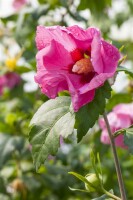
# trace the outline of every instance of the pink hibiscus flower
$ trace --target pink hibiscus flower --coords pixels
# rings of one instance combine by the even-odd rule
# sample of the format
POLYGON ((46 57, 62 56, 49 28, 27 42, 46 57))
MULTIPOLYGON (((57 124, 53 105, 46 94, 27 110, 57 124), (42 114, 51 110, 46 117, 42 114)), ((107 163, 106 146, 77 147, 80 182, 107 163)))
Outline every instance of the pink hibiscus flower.
POLYGON ((37 26, 36 43, 37 47, 39 51, 36 56, 37 62, 37 75, 35 76, 35 80, 39 85, 43 93, 47 95, 50 98, 55 98, 60 91, 67 90, 69 91, 72 98, 73 107, 75 111, 78 111, 80 107, 90 102, 94 99, 95 91, 98 87, 102 86, 107 79, 111 77, 115 74, 120 54, 117 48, 102 39, 99 30, 95 28, 89 28, 85 30, 75 25, 67 28, 58 26, 49 27, 37 26))
MULTIPOLYGON (((114 107, 112 112, 111 112, 107 115, 111 129, 112 133, 113 133, 123 128, 127 128, 132 125, 133 121, 133 103, 129 103, 131 104, 120 104, 114 107)), ((105 144, 110 144, 110 140, 108 134, 105 122, 103 118, 102 117, 99 121, 99 124, 102 130, 101 138, 101 142, 105 144)), ((115 142, 116 146, 118 146, 123 148, 127 148, 124 144, 123 137, 125 136, 121 135, 118 135, 120 136, 116 137, 115 142)))
POLYGON ((2 76, 0 76, 0 95, 4 94, 3 93, 4 88, 6 88, 6 87, 10 89, 14 88, 14 87, 20 83, 21 79, 19 75, 15 73, 11 72, 5 74, 2 76))
POLYGON ((26 4, 27 2, 27 0, 13 0, 13 1, 12 5, 15 10, 18 10, 22 8, 22 6, 26 4))

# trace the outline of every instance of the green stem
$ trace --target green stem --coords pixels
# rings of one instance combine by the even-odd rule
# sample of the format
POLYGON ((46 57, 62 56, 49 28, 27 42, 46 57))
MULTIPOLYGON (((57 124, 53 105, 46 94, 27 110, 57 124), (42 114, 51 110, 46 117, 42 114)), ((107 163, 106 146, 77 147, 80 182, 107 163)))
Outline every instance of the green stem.
POLYGON ((125 190, 124 184, 121 171, 119 160, 117 154, 116 148, 114 140, 110 127, 107 117, 106 113, 103 114, 103 115, 106 125, 108 132, 109 137, 110 139, 110 143, 111 145, 114 158, 114 161, 117 175, 118 179, 118 180, 120 191, 121 196, 122 200, 127 200, 125 190))
POLYGON ((119 136, 120 135, 125 133, 125 129, 122 129, 118 131, 113 134, 114 139, 115 138, 119 136))
POLYGON ((107 191, 103 188, 104 189, 102 189, 105 194, 109 197, 113 198, 115 200, 120 200, 122 199, 118 197, 111 193, 107 191))

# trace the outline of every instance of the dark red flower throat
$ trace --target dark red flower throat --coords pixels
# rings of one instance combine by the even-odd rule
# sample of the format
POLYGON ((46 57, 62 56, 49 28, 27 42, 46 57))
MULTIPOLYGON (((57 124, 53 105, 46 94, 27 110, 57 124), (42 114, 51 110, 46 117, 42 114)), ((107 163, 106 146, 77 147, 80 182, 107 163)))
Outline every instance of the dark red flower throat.
POLYGON ((86 51, 84 52, 81 50, 77 48, 78 49, 73 50, 71 53, 72 58, 75 63, 72 67, 72 72, 79 74, 85 74, 85 75, 89 73, 94 71, 93 68, 90 57, 91 57, 91 48, 90 48, 86 51))

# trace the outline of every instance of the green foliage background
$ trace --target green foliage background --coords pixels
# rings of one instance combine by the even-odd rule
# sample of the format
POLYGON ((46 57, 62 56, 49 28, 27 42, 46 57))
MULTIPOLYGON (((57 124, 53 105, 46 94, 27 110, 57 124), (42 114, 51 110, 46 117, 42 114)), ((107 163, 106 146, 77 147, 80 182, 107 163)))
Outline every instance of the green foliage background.
MULTIPOLYGON (((111 152, 110 147, 100 143, 100 129, 96 126, 87 134, 79 144, 76 144, 76 140, 74 135, 69 137, 60 148, 56 157, 47 159, 45 165, 40 168, 39 173, 36 174, 31 155, 31 147, 28 142, 29 122, 36 111, 41 104, 49 99, 41 94, 39 89, 33 91, 27 92, 24 87, 26 81, 22 80, 20 85, 11 90, 4 89, 4 93, 0 98, 0 200, 32 200, 36 199, 41 200, 84 200, 96 198, 102 194, 88 194, 77 192, 73 192, 69 190, 68 186, 75 188, 84 188, 83 184, 67 173, 70 171, 74 171, 83 175, 93 172, 89 156, 89 152, 93 148, 95 152, 99 152, 101 158, 104 177, 104 183, 107 190, 113 189, 115 193, 119 195, 116 175, 111 152)), ((61 25, 66 26, 70 24, 77 24, 83 27, 96 26, 100 28, 105 39, 112 40, 110 34, 111 28, 114 24, 120 29, 124 23, 133 17, 133 0, 125 0, 126 7, 124 13, 120 10, 113 18, 110 16, 109 11, 115 1, 120 2, 119 0, 82 0, 78 1, 68 0, 38 0, 38 6, 34 8, 30 3, 24 7, 18 12, 7 17, 1 18, 0 25, 0 37, 1 45, 5 48, 11 48, 9 41, 16 41, 20 48, 25 50, 22 55, 23 61, 23 65, 19 66, 19 64, 15 67, 14 71, 21 75, 36 71, 35 55, 37 51, 35 45, 35 36, 36 26, 40 24, 48 26, 53 25, 61 25), (90 17, 85 17, 88 12, 90 17)), ((118 154, 120 158, 124 180, 129 200, 133 200, 133 180, 132 176, 133 172, 133 158, 126 150, 118 149, 118 154)), ((127 103, 132 101, 133 93, 133 83, 130 79, 129 86, 119 93, 112 92, 112 97, 107 104, 107 110, 110 111, 114 105, 123 102, 127 103)), ((133 52, 132 48, 133 42, 130 38, 126 40, 112 41, 118 48, 124 43, 125 47, 123 52, 127 54, 127 60, 133 63, 133 52)), ((5 73, 6 67, 4 61, 0 60, 0 74, 5 73)))

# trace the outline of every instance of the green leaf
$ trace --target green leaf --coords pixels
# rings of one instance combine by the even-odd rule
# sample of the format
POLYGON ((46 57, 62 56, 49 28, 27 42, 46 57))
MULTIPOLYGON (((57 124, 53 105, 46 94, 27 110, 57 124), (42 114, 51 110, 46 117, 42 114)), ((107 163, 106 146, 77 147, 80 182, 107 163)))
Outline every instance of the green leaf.
POLYGON ((1 169, 3 165, 9 160, 12 155, 12 153, 16 150, 21 151, 24 145, 24 139, 20 137, 16 136, 14 136, 14 137, 10 135, 0 134, 0 167, 1 169))
MULTIPOLYGON (((103 176, 102 168, 101 163, 100 157, 99 153, 97 153, 97 157, 98 165, 97 167, 100 175, 103 176)), ((103 178, 102 181, 103 183, 103 178)))
POLYGON ((76 122, 75 127, 77 128, 77 132, 78 142, 80 142, 83 136, 87 133, 90 128, 92 128, 98 118, 100 114, 103 114, 105 107, 106 102, 106 98, 109 99, 111 95, 111 88, 108 82, 106 82, 103 86, 96 90, 96 92, 94 100, 90 103, 82 107, 76 114, 76 122))
POLYGON ((100 158, 99 154, 97 152, 97 156, 96 158, 93 151, 90 152, 90 157, 92 165, 93 168, 98 179, 100 184, 103 185, 103 178, 102 175, 103 177, 101 165, 100 158), (97 163, 96 161, 97 158, 97 163))
POLYGON ((73 188, 69 187, 70 190, 72 191, 76 191, 88 193, 90 192, 86 190, 73 188))
POLYGON ((114 132, 113 137, 115 138, 119 136, 121 134, 125 134, 126 131, 124 127, 123 129, 119 129, 118 131, 114 132))
POLYGON ((125 129, 124 138, 124 142, 126 146, 128 146, 129 151, 132 155, 133 153, 133 126, 129 127, 131 128, 125 129))
POLYGON ((118 66, 117 71, 117 72, 121 72, 122 71, 129 75, 133 78, 133 70, 132 69, 128 69, 122 66, 118 66))
POLYGON ((113 109, 112 108, 116 105, 120 103, 128 103, 132 102, 132 94, 126 93, 119 93, 115 94, 111 97, 106 105, 106 109, 109 111, 113 109))
POLYGON ((60 136, 64 137, 62 138, 67 138, 68 136, 69 135, 73 133, 74 126, 75 120, 75 116, 73 111, 71 107, 71 101, 70 97, 67 96, 63 97, 57 97, 56 99, 47 101, 47 102, 42 105, 35 114, 32 119, 30 125, 33 125, 32 126, 29 137, 30 142, 32 146, 32 150, 33 160, 37 171, 39 168, 44 162, 48 156, 49 155, 54 155, 57 153, 59 146, 60 140, 60 136))
POLYGON ((68 172, 68 174, 70 174, 74 176, 80 180, 88 185, 93 188, 95 188, 95 187, 92 183, 87 180, 88 179, 83 176, 75 172, 68 172))
POLYGON ((15 72, 19 73, 20 74, 27 73, 25 72, 30 72, 32 69, 28 67, 22 66, 17 66, 15 70, 15 72))
POLYGON ((97 169, 96 159, 93 151, 90 152, 90 157, 93 169, 94 169, 97 177, 99 180, 99 173, 97 169))
POLYGON ((123 45, 119 48, 119 52, 122 52, 125 46, 123 45))

